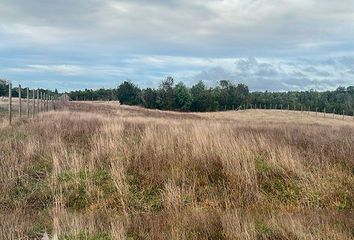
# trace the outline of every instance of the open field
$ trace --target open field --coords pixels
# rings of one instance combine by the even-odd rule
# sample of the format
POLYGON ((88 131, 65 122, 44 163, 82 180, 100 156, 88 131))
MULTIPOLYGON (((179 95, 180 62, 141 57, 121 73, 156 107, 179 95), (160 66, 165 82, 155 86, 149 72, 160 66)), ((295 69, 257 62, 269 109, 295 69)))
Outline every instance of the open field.
MULTIPOLYGON (((9 101, 7 97, 0 97, 0 120, 6 118, 8 118, 8 113, 9 101)), ((27 117, 27 110, 29 107, 29 112, 30 116, 32 116, 33 106, 33 99, 30 99, 29 104, 27 103, 27 99, 23 98, 22 97, 22 102, 21 106, 22 108, 21 112, 23 117, 27 117)), ((19 98, 12 98, 12 116, 15 118, 19 116, 19 112, 20 104, 19 98)), ((45 100, 43 100, 41 105, 43 109, 40 111, 44 111, 45 107, 45 100)), ((49 109, 52 110, 53 106, 53 102, 49 101, 49 109)), ((38 109, 38 100, 36 100, 36 112, 38 109)))
POLYGON ((343 120, 337 115, 335 120, 330 113, 324 117, 306 113, 266 110, 255 110, 206 113, 180 113, 149 110, 136 107, 120 106, 116 103, 68 102, 61 106, 59 111, 43 113, 33 119, 18 121, 11 126, 0 124, 0 226, 0 239, 37 239, 46 231, 59 239, 352 239, 354 226, 354 120, 350 116, 343 120))
MULTIPOLYGON (((8 98, 4 97, 0 97, 0 120, 8 116, 8 98)), ((14 117, 18 116, 19 110, 19 98, 13 98, 13 102, 12 106, 13 110, 13 115, 14 117)), ((27 114, 27 101, 26 99, 22 99, 22 114, 25 115, 27 114)), ((30 109, 32 109, 32 105, 31 105, 30 104, 30 109)), ((32 101, 31 103, 32 104, 32 101)))

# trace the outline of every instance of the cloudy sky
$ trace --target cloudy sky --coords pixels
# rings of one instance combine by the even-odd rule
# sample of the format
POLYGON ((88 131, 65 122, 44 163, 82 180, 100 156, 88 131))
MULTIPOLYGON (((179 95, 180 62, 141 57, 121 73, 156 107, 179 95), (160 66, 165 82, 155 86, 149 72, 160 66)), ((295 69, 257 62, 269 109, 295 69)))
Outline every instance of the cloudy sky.
POLYGON ((155 87, 167 76, 172 76, 178 81, 184 81, 188 86, 202 79, 211 86, 221 79, 229 79, 233 81, 246 83, 253 90, 295 90, 314 89, 318 90, 333 89, 339 86, 354 85, 354 0, 177 0, 54 0, 0 0, 0 78, 12 80, 15 84, 20 83, 25 86, 51 88, 66 90, 89 88, 113 87, 128 78, 142 87, 155 87))

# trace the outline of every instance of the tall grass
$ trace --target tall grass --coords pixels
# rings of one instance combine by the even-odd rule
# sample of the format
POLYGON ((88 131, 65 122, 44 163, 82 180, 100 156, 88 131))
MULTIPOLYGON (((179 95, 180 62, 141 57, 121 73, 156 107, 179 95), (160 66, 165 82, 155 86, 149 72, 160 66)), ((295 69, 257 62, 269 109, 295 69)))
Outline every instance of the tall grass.
POLYGON ((70 104, 65 105, 60 111, 45 113, 30 121, 24 121, 15 126, 1 126, 0 131, 0 219, 0 239, 28 239, 39 238, 44 231, 61 239, 351 239, 354 225, 352 216, 354 193, 354 147, 354 126, 352 122, 320 119, 288 113, 255 111, 202 114, 182 114, 106 104, 70 104), (290 118, 299 120, 297 125, 290 118))

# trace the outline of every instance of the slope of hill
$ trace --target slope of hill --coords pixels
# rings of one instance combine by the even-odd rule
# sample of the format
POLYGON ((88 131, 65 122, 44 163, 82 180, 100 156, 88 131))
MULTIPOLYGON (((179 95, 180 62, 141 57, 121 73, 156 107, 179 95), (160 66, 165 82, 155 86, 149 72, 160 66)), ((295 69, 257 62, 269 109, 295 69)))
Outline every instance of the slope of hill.
POLYGON ((211 113, 180 113, 149 110, 136 107, 120 106, 114 103, 66 103, 59 111, 44 113, 32 120, 23 120, 12 126, 0 125, 0 239, 27 239, 40 238, 44 231, 61 239, 349 239, 353 238, 354 160, 354 122, 352 118, 341 120, 290 112, 252 110, 211 113))

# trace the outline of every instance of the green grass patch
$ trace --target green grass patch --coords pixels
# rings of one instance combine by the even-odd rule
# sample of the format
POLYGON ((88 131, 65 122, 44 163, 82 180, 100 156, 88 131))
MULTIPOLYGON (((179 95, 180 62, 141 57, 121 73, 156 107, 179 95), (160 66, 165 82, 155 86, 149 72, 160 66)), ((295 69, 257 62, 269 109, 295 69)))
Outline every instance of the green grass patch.
POLYGON ((258 180, 260 190, 269 200, 288 204, 292 204, 296 205, 300 204, 300 201, 302 190, 298 182, 298 178, 295 174, 287 172, 280 167, 274 166, 267 162, 261 158, 257 158, 255 163, 257 176, 257 182, 258 180))
POLYGON ((256 239, 262 240, 266 240, 273 239, 271 240, 294 239, 298 239, 298 238, 295 234, 284 229, 283 229, 277 227, 271 226, 264 221, 258 219, 256 222, 255 220, 256 239))
POLYGON ((61 183, 65 205, 69 208, 75 210, 82 210, 90 206, 93 207, 100 207, 97 202, 101 199, 108 200, 113 198, 116 191, 112 177, 108 171, 100 170, 91 172, 87 171, 80 171, 76 173, 70 172, 62 172, 58 177, 60 185, 61 183))
POLYGON ((161 186, 151 185, 147 185, 143 186, 142 181, 143 183, 143 176, 136 174, 129 173, 127 177, 129 188, 128 202, 130 211, 135 212, 156 212, 162 210, 162 203, 161 194, 163 190, 161 186))
POLYGON ((40 156, 32 164, 28 166, 25 172, 31 179, 41 181, 39 180, 44 180, 45 178, 51 174, 53 168, 51 160, 44 156, 40 156))
POLYGON ((26 205, 26 207, 33 209, 44 209, 51 205, 53 201, 52 193, 48 181, 29 181, 19 180, 16 185, 11 188, 10 193, 10 200, 11 205, 26 205))
POLYGON ((53 197, 51 188, 48 176, 52 169, 52 167, 48 160, 43 157, 39 159, 25 169, 25 173, 23 177, 18 178, 14 185, 10 189, 10 199, 9 204, 14 205, 25 205, 30 208, 35 209, 44 209, 51 205, 53 201, 53 197))

